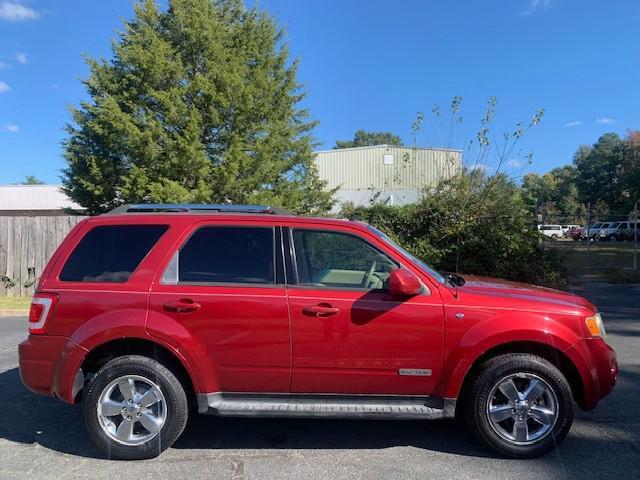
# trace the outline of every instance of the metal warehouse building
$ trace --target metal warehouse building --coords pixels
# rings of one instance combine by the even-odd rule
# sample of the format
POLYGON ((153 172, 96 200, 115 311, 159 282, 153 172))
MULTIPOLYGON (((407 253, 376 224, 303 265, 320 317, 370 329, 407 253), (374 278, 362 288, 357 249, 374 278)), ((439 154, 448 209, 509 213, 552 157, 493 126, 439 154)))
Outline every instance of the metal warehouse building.
POLYGON ((375 146, 328 150, 316 152, 316 162, 320 178, 326 181, 329 189, 339 188, 335 195, 336 205, 333 210, 338 211, 342 203, 350 202, 357 206, 365 206, 375 202, 385 203, 391 205, 402 205, 418 201, 425 192, 434 187, 443 179, 450 178, 460 171, 462 159, 462 151, 458 150, 379 145, 375 146))

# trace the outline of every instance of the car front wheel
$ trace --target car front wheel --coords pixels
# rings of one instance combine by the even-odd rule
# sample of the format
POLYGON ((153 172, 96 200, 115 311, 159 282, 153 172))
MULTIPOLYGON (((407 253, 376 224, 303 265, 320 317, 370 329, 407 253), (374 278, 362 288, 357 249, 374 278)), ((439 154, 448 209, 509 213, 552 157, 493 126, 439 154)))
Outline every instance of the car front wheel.
POLYGON ((89 435, 96 444, 109 458, 124 459, 144 459, 154 457, 173 444, 185 428, 188 416, 188 404, 185 392, 180 382, 172 372, 159 362, 143 356, 130 355, 113 359, 104 365, 91 379, 87 386, 83 401, 83 417, 89 435))
POLYGON ((560 371, 552 364, 545 359, 532 354, 507 354, 493 358, 482 365, 479 373, 471 386, 465 409, 467 421, 475 435, 496 452, 502 455, 514 458, 531 458, 540 456, 552 450, 562 441, 569 431, 573 420, 573 397, 567 381, 560 371))

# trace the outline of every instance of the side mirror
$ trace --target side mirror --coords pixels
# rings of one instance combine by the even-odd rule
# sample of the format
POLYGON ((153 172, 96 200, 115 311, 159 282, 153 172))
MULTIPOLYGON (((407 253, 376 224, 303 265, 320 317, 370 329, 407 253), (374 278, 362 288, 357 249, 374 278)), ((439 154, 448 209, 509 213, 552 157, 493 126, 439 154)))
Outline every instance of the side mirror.
POLYGON ((389 293, 394 296, 413 296, 421 293, 423 288, 421 283, 417 276, 416 276, 411 272, 402 268, 398 268, 390 271, 389 284, 389 293))

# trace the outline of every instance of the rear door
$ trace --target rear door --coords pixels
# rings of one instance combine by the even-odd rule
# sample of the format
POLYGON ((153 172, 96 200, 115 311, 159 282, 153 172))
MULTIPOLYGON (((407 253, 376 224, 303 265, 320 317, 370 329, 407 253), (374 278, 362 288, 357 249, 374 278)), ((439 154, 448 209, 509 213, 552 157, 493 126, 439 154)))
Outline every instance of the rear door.
POLYGON ((152 286, 148 329, 171 343, 176 337, 187 346, 198 362, 204 362, 207 379, 207 393, 220 392, 288 392, 290 383, 290 345, 288 308, 282 268, 282 253, 279 227, 257 222, 224 222, 219 220, 202 222, 192 227, 169 254, 164 273, 152 286))
POLYGON ((437 290, 426 290, 413 298, 394 298, 388 294, 387 281, 391 270, 400 266, 402 262, 373 237, 367 238, 358 230, 337 227, 293 225, 286 239, 293 258, 292 274, 288 275, 288 292, 291 315, 292 341, 292 393, 379 394, 433 394, 437 389, 442 368, 444 341, 443 305, 437 290))

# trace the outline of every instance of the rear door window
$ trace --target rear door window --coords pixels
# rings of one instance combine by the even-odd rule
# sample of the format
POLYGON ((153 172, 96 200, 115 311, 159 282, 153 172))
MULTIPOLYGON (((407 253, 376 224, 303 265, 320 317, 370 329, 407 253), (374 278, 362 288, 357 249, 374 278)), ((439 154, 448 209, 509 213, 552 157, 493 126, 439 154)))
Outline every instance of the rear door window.
POLYGON ((205 284, 274 284, 274 229, 270 227, 213 226, 198 228, 180 250, 176 259, 177 263, 178 282, 205 284))
POLYGON ((122 283, 126 282, 144 258, 167 229, 168 225, 111 225, 94 227, 83 237, 66 262, 59 276, 60 281, 81 282, 105 282, 122 283))

